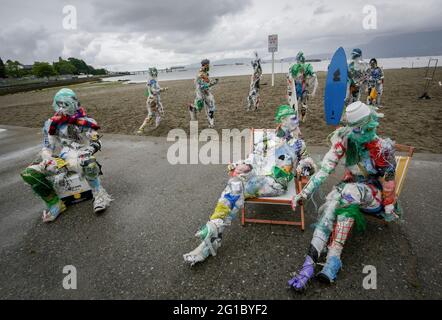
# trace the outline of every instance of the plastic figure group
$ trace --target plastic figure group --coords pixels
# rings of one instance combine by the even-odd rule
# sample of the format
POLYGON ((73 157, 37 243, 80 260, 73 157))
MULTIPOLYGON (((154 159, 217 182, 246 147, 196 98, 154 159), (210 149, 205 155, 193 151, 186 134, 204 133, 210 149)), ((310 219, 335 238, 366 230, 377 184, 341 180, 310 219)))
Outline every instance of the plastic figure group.
POLYGON ((296 57, 296 63, 290 66, 287 78, 287 96, 289 105, 296 110, 299 115, 300 120, 304 123, 306 117, 308 97, 315 95, 317 89, 318 83, 317 77, 311 64, 305 62, 305 58, 303 53, 301 50, 296 57))
POLYGON ((148 114, 144 121, 138 130, 138 133, 141 134, 144 132, 144 128, 149 124, 154 117, 155 119, 155 129, 159 126, 161 120, 161 116, 164 115, 164 109, 162 103, 161 104, 160 92, 167 90, 167 88, 160 88, 157 80, 158 72, 156 68, 149 68, 148 72, 150 77, 146 85, 145 94, 147 97, 146 103, 148 114))
POLYGON ((361 95, 367 85, 367 104, 371 105, 380 106, 381 98, 383 91, 383 85, 384 77, 382 69, 379 67, 375 58, 371 58, 369 65, 363 61, 361 49, 357 48, 352 50, 351 56, 352 60, 348 67, 348 76, 349 84, 347 96, 347 100, 349 104, 353 102, 361 100, 361 95))
POLYGON ((261 60, 258 56, 258 54, 255 50, 254 55, 255 53, 255 58, 251 63, 251 64, 253 68, 253 73, 251 77, 251 81, 250 85, 249 94, 247 98, 247 111, 249 111, 253 108, 255 109, 253 110, 258 110, 259 105, 260 101, 260 80, 262 76, 262 73, 261 60))
MULTIPOLYGON (((253 151, 246 159, 228 166, 230 178, 206 224, 195 235, 202 241, 195 249, 183 255, 185 261, 191 265, 201 262, 211 255, 215 256, 221 244, 223 231, 237 215, 243 206, 245 199, 263 196, 270 197, 279 196, 287 192, 288 185, 294 177, 310 176, 309 181, 299 193, 293 197, 292 203, 294 210, 300 202, 308 200, 335 169, 340 161, 344 161, 345 172, 341 182, 334 186, 319 210, 321 215, 316 225, 308 252, 302 267, 289 281, 289 286, 301 292, 315 275, 315 269, 323 252, 327 250, 326 263, 316 277, 329 283, 335 281, 342 265, 341 254, 350 231, 355 224, 358 229, 364 229, 364 214, 372 214, 391 222, 400 217, 395 194, 395 175, 396 167, 394 141, 377 136, 378 118, 383 115, 376 112, 376 108, 358 101, 362 84, 367 80, 370 87, 377 91, 376 104, 380 103, 383 75, 374 58, 370 62, 371 68, 367 72, 360 49, 353 49, 350 67, 350 99, 357 100, 348 105, 345 112, 345 126, 340 127, 331 134, 331 148, 325 155, 318 169, 308 153, 299 128, 300 119, 305 119, 307 98, 310 93, 314 95, 317 88, 317 78, 310 64, 306 64, 302 51, 297 54, 297 63, 291 66, 288 78, 288 90, 290 105, 280 105, 275 114, 277 126, 274 132, 265 131, 261 140, 255 141, 253 151), (298 113, 298 102, 302 107, 298 113)), ((21 176, 43 200, 47 206, 42 218, 46 223, 55 220, 66 208, 57 191, 56 185, 63 182, 68 173, 76 173, 89 184, 94 198, 93 205, 95 213, 105 210, 112 200, 100 183, 101 166, 93 155, 101 149, 101 143, 97 131, 100 127, 94 119, 88 117, 76 94, 71 89, 60 89, 53 98, 54 115, 45 122, 41 158, 22 171, 21 176)), ((196 112, 205 109, 210 128, 214 125, 215 102, 209 88, 218 82, 209 80, 209 60, 203 59, 196 81, 196 96, 194 104, 189 107, 192 120, 196 120, 196 112)), ((157 81, 157 70, 152 67, 149 71, 150 79, 146 88, 148 115, 139 130, 141 133, 151 119, 155 118, 155 126, 159 125, 163 109, 160 99, 161 89, 157 81)), ((257 53, 252 64, 254 70, 248 100, 248 108, 259 106, 259 82, 262 72, 257 53)), ((370 102, 374 103, 374 97, 370 96, 370 102)))
POLYGON ((214 113, 216 109, 214 97, 210 91, 211 87, 218 83, 218 79, 210 80, 209 77, 210 62, 207 58, 201 61, 201 67, 195 80, 195 92, 196 96, 193 105, 189 105, 189 111, 192 122, 193 121, 197 120, 197 112, 199 112, 204 108, 210 128, 214 127, 214 113))
POLYGON ((31 186, 33 191, 46 203, 48 210, 43 212, 43 221, 48 222, 55 220, 59 214, 67 209, 54 188, 54 184, 63 182, 68 172, 75 172, 85 179, 91 187, 94 199, 94 211, 99 212, 106 209, 110 205, 111 198, 102 186, 100 181, 101 167, 93 155, 102 148, 97 130, 100 128, 95 120, 87 116, 76 95, 72 90, 64 88, 58 91, 53 99, 53 106, 55 113, 50 119, 45 122, 43 133, 43 146, 40 159, 29 166, 21 173, 23 180, 31 186))

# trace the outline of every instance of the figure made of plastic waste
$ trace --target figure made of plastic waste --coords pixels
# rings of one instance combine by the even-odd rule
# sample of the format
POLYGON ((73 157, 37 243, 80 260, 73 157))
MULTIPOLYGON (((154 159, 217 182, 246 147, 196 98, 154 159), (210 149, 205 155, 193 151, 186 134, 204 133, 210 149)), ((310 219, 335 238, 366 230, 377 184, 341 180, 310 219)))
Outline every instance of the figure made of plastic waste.
POLYGON ((251 64, 253 68, 253 73, 251 77, 251 81, 250 85, 249 94, 247 98, 247 111, 250 111, 252 108, 257 111, 260 103, 260 80, 262 76, 262 73, 261 60, 258 56, 258 52, 254 52, 255 56, 255 58, 251 63, 251 64))
POLYGON ((299 51, 296 57, 296 63, 291 65, 287 77, 287 96, 289 105, 299 113, 300 120, 304 122, 306 117, 308 97, 315 95, 318 85, 317 75, 316 75, 311 64, 305 62, 305 58, 303 52, 299 51))
POLYGON ((374 108, 359 101, 349 105, 346 110, 346 126, 339 128, 333 132, 330 139, 332 146, 323 159, 319 169, 299 194, 294 197, 292 204, 294 208, 301 201, 308 199, 319 187, 335 169, 341 159, 345 159, 345 173, 340 183, 333 187, 332 191, 327 195, 325 203, 318 209, 321 215, 316 225, 309 249, 304 263, 300 269, 289 282, 290 287, 300 292, 305 289, 309 280, 314 276, 316 266, 322 252, 328 249, 325 265, 316 277, 328 283, 334 282, 341 267, 341 253, 350 231, 355 223, 357 230, 364 230, 365 226, 364 214, 373 214, 390 222, 399 219, 399 211, 396 200, 395 189, 395 174, 396 166, 394 142, 388 138, 381 138, 376 135, 376 129, 378 125, 378 117, 383 115, 375 112, 374 108))
POLYGON ((75 172, 81 175, 91 187, 94 199, 93 207, 95 212, 100 212, 108 207, 112 199, 102 186, 100 181, 101 167, 93 155, 102 148, 97 130, 100 128, 95 120, 87 116, 76 95, 71 89, 63 88, 56 93, 53 100, 54 115, 46 121, 43 130, 43 146, 40 158, 21 172, 22 179, 32 187, 33 191, 46 203, 48 209, 43 212, 43 221, 48 222, 55 220, 60 213, 66 210, 66 206, 57 194, 53 185, 61 182, 60 177, 70 172, 75 172))
POLYGON ((167 88, 161 88, 157 80, 158 72, 156 68, 149 68, 149 78, 147 84, 146 83, 145 95, 147 98, 146 103, 148 114, 144 121, 138 130, 138 133, 141 134, 144 132, 144 128, 154 119, 155 123, 155 129, 160 125, 161 118, 164 114, 164 110, 163 106, 161 102, 160 92, 167 90, 167 88))
POLYGON ((347 102, 349 104, 361 100, 361 93, 363 92, 368 79, 368 64, 362 60, 362 50, 358 48, 352 49, 351 57, 352 61, 350 63, 348 67, 348 79, 347 102))
POLYGON ((228 170, 231 177, 220 197, 215 208, 208 221, 195 235, 202 241, 194 250, 184 255, 184 260, 191 265, 203 261, 211 255, 215 256, 217 251, 221 244, 224 227, 229 226, 243 206, 245 199, 261 196, 269 197, 282 195, 286 192, 289 182, 293 179, 295 174, 307 176, 313 173, 315 169, 314 161, 308 155, 304 141, 300 139, 299 122, 295 111, 288 104, 278 107, 275 118, 278 125, 277 130, 263 136, 255 143, 253 151, 248 158, 228 166, 228 170))
POLYGON ((211 87, 218 83, 218 79, 210 80, 209 77, 210 62, 207 58, 201 61, 201 67, 199 71, 195 80, 195 84, 196 88, 195 92, 196 96, 193 104, 189 105, 189 110, 190 116, 192 121, 197 120, 197 113, 204 109, 206 112, 207 119, 210 127, 214 127, 214 113, 216 109, 215 102, 213 95, 210 91, 211 87))
POLYGON ((381 102, 381 97, 383 93, 384 74, 382 69, 379 67, 376 59, 372 58, 370 61, 370 68, 368 71, 368 89, 367 104, 372 105, 379 107, 381 102))

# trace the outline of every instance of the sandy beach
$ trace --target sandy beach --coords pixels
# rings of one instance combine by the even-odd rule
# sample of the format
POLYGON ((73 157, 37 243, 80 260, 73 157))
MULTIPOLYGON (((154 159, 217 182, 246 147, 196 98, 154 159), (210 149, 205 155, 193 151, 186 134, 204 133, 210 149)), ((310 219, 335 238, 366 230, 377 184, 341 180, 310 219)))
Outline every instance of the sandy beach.
MULTIPOLYGON (((396 69, 385 71, 385 81, 381 112, 385 114, 378 133, 393 138, 398 143, 415 146, 419 152, 442 153, 442 88, 438 83, 440 79, 440 68, 436 73, 436 78, 429 92, 432 100, 417 100, 423 90, 425 69, 396 69)), ((77 93, 88 114, 98 121, 104 133, 135 134, 147 113, 145 103, 144 84, 126 84, 115 82, 96 82, 71 86, 77 93)), ((275 78, 275 87, 271 87, 271 75, 264 75, 261 90, 261 108, 257 111, 245 112, 246 100, 249 87, 249 76, 223 77, 213 89, 217 107, 215 118, 215 129, 234 128, 243 129, 248 127, 261 128, 270 128, 275 126, 273 118, 276 107, 285 103, 286 85, 285 74, 277 74, 275 78)), ((0 96, 0 124, 30 127, 41 127, 43 123, 53 112, 51 106, 53 96, 59 88, 46 89, 0 96)), ((154 130, 146 130, 146 135, 165 136, 173 128, 189 129, 189 116, 187 106, 194 98, 194 87, 193 80, 161 81, 160 86, 170 88, 161 95, 165 111, 160 127, 154 130)), ((300 127, 308 145, 327 145, 326 137, 334 129, 325 124, 323 108, 323 97, 325 77, 325 72, 318 72, 319 86, 316 97, 310 100, 307 121, 300 127)), ((199 113, 199 129, 208 128, 204 113, 199 113)))

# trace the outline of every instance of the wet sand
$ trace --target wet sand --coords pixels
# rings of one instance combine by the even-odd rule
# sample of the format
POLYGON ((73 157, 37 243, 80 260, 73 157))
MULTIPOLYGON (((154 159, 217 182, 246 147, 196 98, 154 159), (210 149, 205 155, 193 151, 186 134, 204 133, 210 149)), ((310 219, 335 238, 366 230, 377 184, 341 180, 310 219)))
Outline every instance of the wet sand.
MULTIPOLYGON (((417 100, 423 91, 425 69, 406 69, 386 70, 381 112, 386 114, 377 133, 382 136, 388 136, 400 143, 415 146, 419 152, 442 153, 442 87, 438 83, 442 79, 440 67, 429 91, 432 100, 417 100)), ((245 128, 274 128, 274 113, 279 104, 285 104, 286 85, 285 74, 276 74, 275 79, 275 87, 271 88, 271 75, 264 75, 261 88, 261 105, 258 111, 245 112, 250 76, 223 77, 213 89, 217 108, 215 116, 215 129, 236 128, 241 130, 245 128)), ((135 134, 147 113, 144 94, 144 84, 130 84, 97 82, 71 86, 77 93, 88 114, 97 120, 105 133, 135 134)), ((30 127, 41 127, 46 119, 53 113, 51 106, 53 96, 59 88, 46 89, 0 96, 0 124, 30 127)), ((166 136, 171 129, 180 128, 189 131, 189 115, 186 106, 194 100, 194 87, 193 80, 161 81, 160 86, 170 88, 160 95, 165 109, 165 114, 159 127, 154 130, 146 130, 146 135, 159 136, 166 136)), ((300 126, 308 145, 327 145, 326 137, 334 129, 325 124, 323 108, 323 97, 325 78, 325 72, 318 72, 319 86, 316 96, 310 100, 307 121, 300 126)), ((204 111, 198 115, 200 129, 208 128, 204 111)))

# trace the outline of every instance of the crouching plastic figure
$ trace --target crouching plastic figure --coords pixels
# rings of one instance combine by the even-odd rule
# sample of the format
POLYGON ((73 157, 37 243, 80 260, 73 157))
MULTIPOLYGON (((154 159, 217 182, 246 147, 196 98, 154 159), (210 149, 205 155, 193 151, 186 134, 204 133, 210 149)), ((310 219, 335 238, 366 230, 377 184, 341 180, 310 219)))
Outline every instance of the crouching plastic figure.
POLYGON ((328 283, 335 281, 338 272, 341 268, 341 252, 352 227, 355 222, 358 229, 365 229, 363 213, 378 215, 389 222, 399 218, 395 195, 395 172, 396 168, 394 144, 392 140, 380 138, 376 134, 379 115, 370 107, 359 101, 349 105, 346 110, 346 117, 347 125, 336 130, 331 137, 331 148, 323 158, 320 169, 298 195, 293 200, 293 207, 302 200, 308 199, 335 169, 339 161, 345 157, 345 173, 341 183, 335 186, 328 195, 325 204, 320 207, 321 216, 316 226, 307 256, 302 267, 288 283, 295 290, 300 291, 306 288, 308 282, 314 275, 316 265, 320 256, 330 239, 326 261, 322 271, 318 274, 318 278, 328 283))
POLYGON ((43 221, 48 222, 55 220, 59 214, 66 210, 66 206, 57 194, 54 188, 54 177, 61 177, 68 172, 76 172, 86 179, 92 190, 94 201, 94 211, 98 212, 107 209, 112 199, 101 185, 99 177, 101 173, 101 167, 93 155, 102 148, 97 131, 99 127, 95 120, 87 116, 74 91, 65 88, 58 91, 53 99, 54 116, 45 122, 43 133, 43 147, 41 153, 41 160, 27 167, 21 174, 24 181, 30 185, 35 193, 43 199, 47 206, 48 210, 43 212, 43 221))
POLYGON ((299 138, 299 122, 295 110, 287 105, 279 106, 275 118, 279 125, 273 138, 263 137, 262 141, 258 141, 255 145, 254 152, 245 160, 228 166, 231 177, 206 225, 197 232, 195 236, 202 240, 201 244, 194 250, 184 255, 184 260, 192 265, 203 261, 210 255, 216 256, 217 249, 221 246, 222 235, 225 227, 231 224, 231 220, 238 214, 244 204, 244 199, 260 196, 278 196, 283 194, 287 191, 288 183, 293 179, 295 172, 304 175, 309 175, 314 172, 315 164, 306 151, 306 146, 303 140, 299 138))

